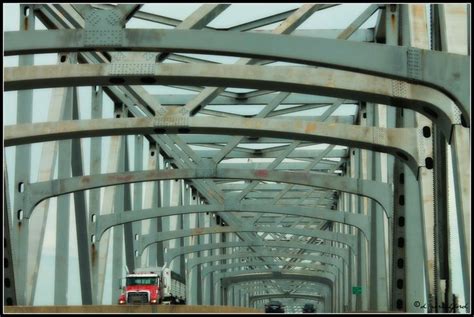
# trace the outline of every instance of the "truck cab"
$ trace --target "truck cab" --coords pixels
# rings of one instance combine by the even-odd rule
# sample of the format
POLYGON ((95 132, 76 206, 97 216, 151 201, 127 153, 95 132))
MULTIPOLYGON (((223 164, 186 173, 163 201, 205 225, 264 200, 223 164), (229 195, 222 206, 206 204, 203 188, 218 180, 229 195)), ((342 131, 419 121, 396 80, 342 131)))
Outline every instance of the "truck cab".
POLYGON ((125 285, 123 288, 123 292, 119 298, 119 304, 158 304, 160 301, 160 279, 158 274, 153 272, 146 273, 137 273, 127 274, 125 281, 125 285))

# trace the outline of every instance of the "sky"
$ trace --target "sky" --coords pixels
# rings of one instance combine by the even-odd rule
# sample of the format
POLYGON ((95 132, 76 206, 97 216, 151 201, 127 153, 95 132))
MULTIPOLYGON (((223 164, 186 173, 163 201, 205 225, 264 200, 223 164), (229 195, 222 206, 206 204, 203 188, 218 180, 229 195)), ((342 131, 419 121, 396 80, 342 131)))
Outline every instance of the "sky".
MULTIPOLYGON (((232 5, 213 21, 208 26, 219 28, 223 28, 247 22, 259 18, 299 7, 301 4, 289 3, 267 4, 238 3, 232 5)), ((362 12, 367 8, 368 4, 346 4, 315 13, 297 29, 343 29, 362 12)), ((52 198, 50 205, 46 237, 39 271, 40 275, 38 290, 54 278, 54 264, 56 199, 52 198)), ((68 304, 80 304, 80 292, 77 292, 78 282, 77 246, 75 240, 74 213, 71 213, 70 242, 71 255, 69 265, 69 282, 70 288, 68 304)), ((202 4, 197 3, 181 4, 145 4, 141 10, 183 20, 202 4)), ((33 122, 46 122, 51 94, 51 89, 36 89, 33 94, 34 105, 33 122)), ((19 4, 4 4, 3 17, 4 31, 14 31, 19 29, 19 4)), ((16 124, 16 92, 4 92, 3 125, 16 124)), ((80 115, 81 119, 90 119, 90 87, 79 87, 80 115)), ((127 24, 127 28, 172 28, 166 26, 133 18, 127 24)), ((51 305, 53 301, 53 292, 37 292, 34 305, 51 305)), ((14 147, 6 148, 6 159, 10 181, 14 179, 14 147)), ((56 54, 43 54, 35 56, 35 65, 55 64, 57 60, 56 54)), ((162 86, 144 86, 151 94, 165 93, 183 93, 183 91, 162 86)), ((113 118, 113 104, 109 98, 105 96, 103 108, 103 118, 113 118)), ((103 150, 102 171, 106 171, 109 137, 103 137, 103 150)), ((31 182, 35 182, 38 176, 39 160, 32 160, 32 167, 31 182)), ((5 67, 17 66, 18 60, 17 56, 3 58, 5 67)), ((376 20, 377 14, 375 14, 360 28, 374 27, 376 20)), ((231 63, 237 58, 227 57, 215 57, 215 60, 225 63, 231 63)), ((90 139, 84 139, 83 144, 85 157, 89 157, 88 148, 90 139)), ((31 153, 41 153, 41 144, 33 144, 31 153)), ((106 305, 110 298, 110 289, 105 287, 106 292, 104 296, 106 305)), ((271 30, 280 23, 261 28, 265 30, 271 30)), ((47 29, 37 20, 36 29, 47 29)), ((85 172, 89 172, 89 160, 85 160, 85 172)), ((13 181, 9 182, 9 193, 13 194, 13 181)), ((145 144, 143 152, 149 151, 145 144)), ((130 150, 133 154, 133 141, 130 150)), ((131 164, 133 167, 133 156, 131 156, 131 164)), ((106 282, 110 283, 109 275, 106 282)), ((198 56, 196 53, 188 56, 198 56)))

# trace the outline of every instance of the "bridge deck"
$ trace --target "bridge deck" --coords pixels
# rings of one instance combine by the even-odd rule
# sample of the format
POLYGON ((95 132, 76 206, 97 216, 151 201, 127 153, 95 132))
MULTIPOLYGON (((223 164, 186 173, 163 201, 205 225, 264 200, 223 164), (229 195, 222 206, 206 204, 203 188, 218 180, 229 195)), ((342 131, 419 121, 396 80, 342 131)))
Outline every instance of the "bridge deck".
POLYGON ((4 306, 5 313, 263 313, 263 311, 258 309, 246 307, 226 306, 187 305, 86 305, 82 306, 78 305, 76 306, 4 306))

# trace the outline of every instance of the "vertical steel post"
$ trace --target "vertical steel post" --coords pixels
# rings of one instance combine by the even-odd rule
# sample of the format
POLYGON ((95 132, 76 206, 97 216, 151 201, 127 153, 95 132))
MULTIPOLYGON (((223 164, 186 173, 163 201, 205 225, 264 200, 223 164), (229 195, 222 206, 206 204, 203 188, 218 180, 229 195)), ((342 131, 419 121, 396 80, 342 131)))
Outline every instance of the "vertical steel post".
MULTIPOLYGON (((169 246, 169 240, 164 242, 160 242, 156 244, 156 262, 158 266, 162 267, 164 264, 164 248, 169 246)), ((162 206, 161 189, 161 182, 157 181, 154 188, 153 195, 153 206, 160 207, 162 206)), ((166 227, 166 230, 170 230, 170 226, 169 217, 156 217, 156 231, 159 232, 165 231, 162 229, 166 227)), ((156 157, 156 162, 155 169, 160 170, 160 148, 156 143, 155 148, 155 152, 154 156, 156 157)), ((152 155, 151 149, 149 154, 152 155)))
MULTIPOLYGON (((198 286, 197 301, 198 305, 203 305, 203 294, 204 282, 202 279, 202 272, 203 265, 199 264, 198 266, 197 264, 197 288, 198 286)), ((196 213, 196 227, 205 227, 204 222, 204 216, 206 216, 202 213, 198 213, 197 215, 196 213)), ((203 236, 200 235, 196 237, 197 239, 197 244, 198 246, 202 244, 204 240, 203 236)), ((189 187, 189 185, 186 185, 188 191, 189 191, 191 195, 192 197, 192 191, 189 187)), ((203 252, 196 252, 197 257, 201 257, 202 253, 203 252)))
MULTIPOLYGON (((144 139, 142 135, 135 135, 134 140, 135 140, 134 157, 134 171, 143 171, 143 145, 144 139)), ((138 210, 142 209, 143 203, 143 183, 133 183, 133 210, 138 210)), ((137 235, 141 235, 142 227, 142 222, 135 222, 132 224, 133 228, 133 232, 134 240, 137 235)), ((142 257, 139 259, 134 256, 134 267, 142 267, 142 257)))
MULTIPOLYGON (((147 184, 145 198, 145 208, 157 206, 158 200, 157 182, 149 182, 147 184)), ((161 266, 157 263, 159 251, 163 249, 163 242, 159 242, 148 247, 148 266, 152 267, 161 266)), ((159 167, 158 152, 158 148, 156 142, 150 142, 149 146, 148 165, 148 170, 154 170, 159 167)), ((156 233, 159 226, 161 229, 161 218, 156 218, 148 220, 148 234, 156 233)))
MULTIPOLYGON (((212 274, 207 274, 202 283, 202 305, 211 305, 211 289, 212 284, 210 284, 210 279, 212 274)), ((200 214, 200 224, 204 227, 210 227, 210 217, 208 213, 204 214, 200 214)), ((201 242, 206 245, 212 243, 210 240, 210 234, 205 234, 201 242)), ((206 257, 210 256, 210 250, 208 250, 201 252, 202 256, 206 257)), ((202 267, 202 269, 206 269, 209 265, 209 263, 205 263, 202 267)), ((193 200, 196 199, 196 195, 193 189, 192 194, 193 200)))
MULTIPOLYGON (((179 197, 179 201, 177 203, 178 206, 186 206, 185 199, 185 194, 183 189, 183 185, 181 180, 173 180, 173 194, 175 194, 179 197)), ((183 254, 179 256, 179 270, 181 274, 186 275, 186 256, 183 254)), ((185 223, 184 215, 179 215, 177 218, 177 224, 178 222, 177 228, 182 230, 188 228, 185 223)), ((179 238, 177 242, 181 248, 185 246, 185 238, 179 238)), ((186 288, 191 287, 190 283, 186 280, 186 288)), ((186 297, 186 303, 188 300, 186 297)))
MULTIPOLYGON (((370 255, 373 262, 371 264, 371 302, 371 308, 380 311, 388 311, 388 305, 387 282, 386 259, 387 256, 385 246, 384 213, 381 206, 371 199, 371 233, 371 253, 374 252, 374 256, 370 255)), ((371 178, 376 181, 382 182, 381 169, 381 158, 379 152, 370 151, 368 160, 372 168, 372 173, 371 178)), ((374 104, 367 104, 366 113, 368 126, 378 126, 378 114, 374 104)))
POLYGON ((241 290, 239 286, 237 284, 235 287, 235 306, 241 306, 241 290))
MULTIPOLYGON (((112 257, 113 261, 112 272, 112 283, 111 302, 116 303, 120 294, 121 279, 124 271, 123 264, 124 238, 124 225, 113 226, 112 232, 113 236, 112 244, 113 252, 112 257)), ((114 200, 113 212, 116 214, 124 212, 124 185, 118 185, 116 187, 113 200, 114 200)), ((125 151, 125 139, 128 136, 121 136, 119 150, 117 153, 118 157, 117 172, 124 172, 125 168, 125 155, 129 155, 125 151)), ((121 118, 126 117, 124 106, 120 103, 116 103, 114 112, 115 118, 121 118)))
MULTIPOLYGON (((62 195, 57 198, 56 233, 56 247, 55 264, 54 287, 54 301, 55 305, 67 305, 69 257, 69 227, 70 195, 62 195)), ((58 178, 62 179, 71 177, 71 140, 58 141, 58 178)), ((63 120, 71 120, 72 116, 73 88, 67 88, 65 108, 63 114, 63 120)))
MULTIPOLYGON (((93 272, 91 256, 94 256, 94 252, 92 242, 89 235, 88 224, 90 220, 86 206, 86 200, 84 191, 74 192, 74 204, 76 228, 76 233, 78 252, 80 281, 81 287, 82 305, 90 305, 96 302, 97 298, 94 292, 92 276, 93 272)), ((84 176, 83 163, 83 157, 82 148, 80 139, 72 139, 72 153, 71 157, 74 158, 71 162, 72 176, 84 176)), ((73 102, 72 106, 73 110, 73 120, 79 120, 79 104, 77 88, 73 88, 73 102)), ((97 211, 100 209, 92 209, 97 211)))
MULTIPOLYGON (((16 146, 15 157, 15 171, 13 211, 12 218, 14 219, 11 234, 13 244, 16 251, 13 253, 15 270, 16 296, 18 305, 25 305, 30 304, 30 299, 27 294, 28 290, 26 279, 28 274, 29 254, 29 219, 23 219, 23 215, 25 191, 26 184, 30 182, 31 146, 28 144, 16 146)), ((17 124, 32 122, 32 106, 33 90, 21 90, 17 92, 17 124)), ((21 4, 19 21, 20 27, 20 31, 27 31, 35 29, 34 5, 29 5, 21 4)), ((34 65, 34 55, 20 55, 18 65, 22 66, 34 65)))
MULTIPOLYGON (((212 273, 207 276, 209 276, 209 280, 210 292, 209 291, 210 299, 210 305, 216 305, 216 301, 215 297, 217 296, 218 290, 220 288, 215 288, 214 285, 214 272, 212 272, 212 273)), ((213 213, 208 215, 209 221, 209 226, 214 226, 215 224, 215 218, 213 217, 213 213)), ((215 235, 211 234, 208 235, 209 239, 209 243, 211 244, 216 242, 215 235)), ((208 256, 212 256, 216 254, 214 250, 209 250, 208 256)), ((207 263, 208 266, 212 266, 214 264, 212 263, 207 263)))
MULTIPOLYGON (((93 280, 95 284, 97 304, 101 304, 103 300, 104 285, 107 266, 110 236, 110 229, 103 234, 101 239, 96 243, 96 237, 90 239, 94 239, 94 244, 92 248, 92 254, 93 280)), ((111 136, 108 160, 108 172, 110 173, 117 172, 118 166, 118 162, 121 144, 121 140, 122 136, 111 136)), ((96 212, 100 214, 110 214, 112 211, 116 188, 115 186, 105 188, 104 198, 102 200, 102 207, 96 212)))
MULTIPOLYGON (((392 290, 391 295, 392 295, 391 310, 405 312, 407 308, 407 302, 406 291, 407 287, 406 278, 406 267, 407 263, 406 256, 406 245, 405 241, 406 235, 405 197, 405 175, 403 167, 403 162, 397 159, 394 163, 394 202, 394 220, 392 244, 393 257, 392 274, 392 281, 391 286, 392 290)), ((401 125, 401 114, 404 109, 397 109, 398 125, 401 125)))
MULTIPOLYGON (((449 302, 448 298, 450 277, 449 276, 449 220, 448 216, 449 204, 448 205, 449 197, 447 167, 447 139, 441 132, 438 127, 434 125, 433 130, 434 174, 434 266, 434 279, 435 283, 434 288, 434 312, 448 312, 447 305, 449 302), (445 305, 442 304, 444 300, 445 305)), ((431 21, 431 50, 441 50, 442 48, 440 37, 439 3, 430 5, 431 21)))
MULTIPOLYGON (((167 181, 163 181, 162 184, 162 203, 163 207, 167 207, 171 206, 171 180, 167 181)), ((163 169, 170 169, 171 167, 170 161, 166 160, 164 160, 163 165, 163 169)), ((174 270, 176 264, 175 262, 168 264, 170 265, 170 269, 174 270)), ((184 270, 180 265, 179 267, 179 271, 181 275, 184 275, 184 270)), ((181 229, 183 228, 179 227, 177 228, 181 229)))
MULTIPOLYGON (((390 45, 399 45, 399 31, 400 27, 399 18, 399 4, 387 4, 385 11, 385 44, 390 45)), ((388 281, 388 297, 392 299, 393 303, 393 293, 392 293, 394 282, 393 271, 394 273, 396 262, 394 261, 393 240, 393 230, 395 230, 395 217, 391 219, 388 219, 387 227, 388 231, 388 251, 389 259, 393 260, 388 262, 388 274, 391 275, 388 281)), ((396 108, 392 106, 378 105, 380 111, 379 120, 379 124, 388 128, 395 128, 396 124, 396 108)), ((382 163, 386 161, 386 174, 382 176, 382 180, 385 180, 385 175, 386 175, 386 182, 391 183, 396 187, 396 181, 394 177, 394 172, 395 156, 381 153, 382 163)), ((388 305, 393 309, 392 302, 388 305)), ((394 204, 394 210, 398 205, 394 204)))
MULTIPOLYGON (((420 168, 418 174, 419 193, 421 201, 420 226, 424 229, 420 237, 422 244, 419 250, 423 250, 424 256, 424 283, 426 283, 427 300, 431 307, 431 299, 434 292, 434 273, 433 269, 434 259, 434 245, 433 238, 434 216, 433 193, 434 188, 433 171, 427 162, 426 167, 420 168)), ((402 44, 425 49, 429 49, 425 4, 412 4, 410 5, 402 5, 401 7, 403 26, 402 31, 402 44)), ((424 137, 429 138, 432 145, 432 137, 425 135, 425 128, 430 130, 432 136, 432 123, 427 118, 420 114, 415 114, 415 122, 412 123, 410 117, 412 112, 407 111, 405 117, 408 121, 408 126, 422 128, 424 137)), ((409 65, 409 72, 416 72, 418 66, 416 61, 409 65)), ((432 147, 429 149, 420 149, 430 151, 423 156, 432 160, 432 147)), ((407 225, 407 237, 410 237, 409 227, 407 225)), ((411 300, 407 291, 407 303, 411 300)), ((410 257, 410 251, 406 254, 410 257)), ((409 225, 413 224, 408 220, 409 225)), ((407 275, 407 279, 411 278, 407 275)), ((432 312, 430 307, 429 312, 432 312)), ((407 217, 409 216, 407 211, 407 217)))
MULTIPOLYGON (((90 139, 90 175, 101 174, 102 150, 102 137, 94 137, 90 139)), ((91 90, 91 119, 97 119, 102 118, 103 104, 103 91, 102 87, 98 86, 94 86, 91 90)), ((96 211, 100 211, 101 192, 101 188, 96 189, 91 189, 89 192, 89 210, 96 211)))
MULTIPOLYGON (((404 163, 402 168, 404 176, 405 194, 398 197, 399 203, 405 205, 405 230, 406 236, 398 238, 397 245, 405 245, 406 259, 406 280, 401 282, 397 281, 397 285, 404 285, 406 288, 406 312, 423 312, 423 310, 416 306, 415 302, 426 303, 428 299, 427 295, 429 291, 426 286, 425 275, 425 265, 426 261, 424 249, 424 230, 420 230, 423 226, 422 206, 420 188, 418 181, 410 168, 404 163)), ((415 125, 415 115, 413 111, 403 109, 403 120, 406 127, 415 125)))
MULTIPOLYGON (((214 271, 212 274, 215 285, 214 290, 215 301, 216 305, 224 305, 223 290, 222 283, 221 285, 221 280, 217 271, 214 271)), ((215 242, 217 243, 221 243, 226 242, 223 240, 224 234, 215 234, 215 242)), ((213 222, 215 225, 219 225, 218 217, 214 212, 213 217, 213 222)), ((224 249, 216 249, 214 255, 219 255, 223 254, 222 251, 224 249)), ((211 263, 211 265, 214 265, 214 263, 220 264, 224 264, 220 261, 218 262, 211 263)))
MULTIPOLYGON (((133 272, 135 268, 135 264, 133 250, 133 242, 134 236, 132 223, 125 223, 124 226, 125 258, 125 262, 129 272, 133 272)), ((123 191, 124 189, 123 202, 123 207, 125 212, 131 212, 132 208, 131 199, 131 193, 130 184, 124 184, 123 191)), ((129 155, 128 146, 128 137, 125 135, 124 140, 124 169, 125 173, 130 171, 129 155)))
POLYGON ((469 305, 471 284, 470 279, 471 250, 470 252, 471 231, 470 222, 471 218, 469 205, 470 199, 470 186, 469 181, 471 173, 470 168, 469 150, 470 146, 469 133, 469 129, 459 126, 454 126, 454 130, 452 138, 452 146, 451 150, 453 174, 454 178, 454 187, 456 206, 459 235, 459 246, 461 257, 461 265, 464 294, 464 301, 465 305, 469 305))
MULTIPOLYGON (((471 208, 469 208, 470 196, 470 178, 471 174, 470 161, 470 129, 462 125, 454 125, 451 140, 451 147, 448 147, 451 153, 451 157, 447 157, 453 171, 455 207, 456 211, 455 218, 458 224, 459 246, 461 258, 461 266, 464 294, 464 304, 470 306, 467 311, 471 311, 470 304, 471 282, 470 278, 471 256, 471 208)), ((440 30, 440 40, 442 50, 447 52, 465 55, 470 55, 470 4, 463 3, 461 4, 443 4, 439 5, 440 30)), ((470 122, 472 118, 461 118, 461 122, 470 122)))
MULTIPOLYGON (((363 234, 358 230, 356 234, 357 244, 357 253, 358 255, 355 259, 356 264, 355 275, 355 286, 362 286, 362 277, 363 271, 362 267, 363 257, 362 251, 364 239, 363 234)), ((352 178, 360 178, 360 149, 356 148, 349 148, 350 162, 350 170, 352 178)), ((360 197, 356 195, 351 195, 352 200, 353 212, 356 213, 361 213, 362 211, 360 207, 360 197)), ((359 295, 355 295, 355 311, 362 311, 362 294, 357 294, 359 295)), ((364 284, 363 292, 368 292, 364 284)))
POLYGON ((10 221, 11 209, 10 198, 8 190, 8 178, 6 162, 7 162, 4 155, 4 201, 3 217, 4 221, 3 225, 4 245, 4 284, 3 292, 4 290, 3 302, 4 306, 16 306, 17 302, 15 288, 16 288, 15 279, 13 256, 13 252, 16 252, 12 249, 12 245, 10 231, 10 221))

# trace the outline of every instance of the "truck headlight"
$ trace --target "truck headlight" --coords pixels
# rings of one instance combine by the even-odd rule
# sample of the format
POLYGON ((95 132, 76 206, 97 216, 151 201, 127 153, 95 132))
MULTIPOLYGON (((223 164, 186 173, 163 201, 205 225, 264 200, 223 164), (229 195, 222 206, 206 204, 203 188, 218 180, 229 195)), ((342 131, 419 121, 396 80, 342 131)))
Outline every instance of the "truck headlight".
POLYGON ((119 300, 119 304, 124 304, 126 302, 123 300, 119 300))
POLYGON ((156 299, 152 299, 151 302, 152 303, 156 303, 157 302, 156 299))

